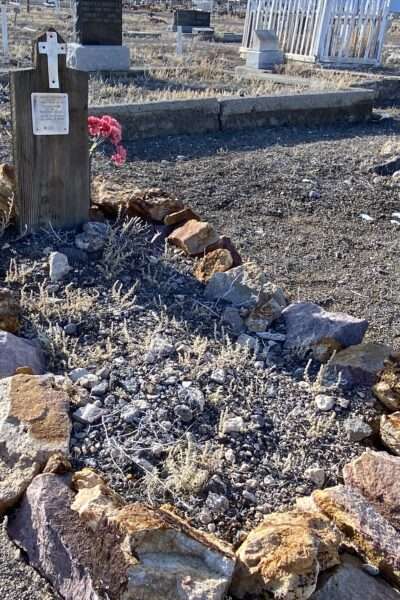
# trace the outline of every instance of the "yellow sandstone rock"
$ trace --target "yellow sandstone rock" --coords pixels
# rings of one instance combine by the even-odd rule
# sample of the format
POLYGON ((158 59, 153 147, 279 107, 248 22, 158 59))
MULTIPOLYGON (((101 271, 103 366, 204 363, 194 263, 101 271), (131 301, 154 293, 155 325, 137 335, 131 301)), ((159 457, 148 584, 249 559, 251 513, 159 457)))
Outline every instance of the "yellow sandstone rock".
POLYGON ((176 198, 169 195, 158 188, 151 188, 143 189, 132 187, 130 188, 117 182, 112 182, 101 177, 96 177, 92 184, 92 200, 95 207, 99 208, 105 216, 116 216, 120 211, 130 217, 138 216, 146 219, 150 219, 162 223, 166 216, 183 210, 184 206, 182 202, 176 198))
POLYGON ((207 253, 198 263, 195 269, 194 274, 197 279, 205 284, 216 272, 225 272, 232 268, 233 264, 233 259, 229 250, 223 249, 219 249, 212 252, 207 253))
POLYGON ((389 360, 386 362, 383 370, 380 374, 379 380, 372 389, 375 395, 382 403, 388 409, 393 412, 396 411, 400 411, 400 356, 397 354, 391 356, 389 360))
POLYGON ((51 455, 58 452, 68 456, 71 425, 69 415, 69 396, 62 390, 57 388, 52 379, 46 376, 18 375, 0 380, 0 471, 0 514, 15 504, 36 475, 43 469, 51 455))
POLYGON ((237 551, 238 562, 232 586, 232 592, 235 597, 244 598, 248 595, 261 596, 267 592, 275 598, 282 598, 293 600, 307 600, 315 590, 319 573, 340 563, 338 548, 341 541, 341 535, 324 516, 317 512, 304 512, 295 510, 288 512, 271 514, 251 533, 237 551))
POLYGON ((109 544, 112 539, 115 547, 119 548, 124 557, 128 586, 120 600, 177 600, 178 597, 187 600, 202 598, 209 600, 222 600, 227 591, 234 570, 235 558, 232 548, 215 538, 194 529, 167 505, 155 510, 139 503, 125 504, 119 496, 108 487, 102 479, 92 469, 85 469, 74 475, 73 485, 78 491, 71 506, 72 510, 78 513, 82 521, 89 526, 92 532, 98 535, 106 535, 109 544))
POLYGON ((124 503, 121 497, 110 489, 99 475, 87 468, 73 475, 73 485, 78 492, 71 507, 74 511, 78 512, 80 516, 87 524, 91 529, 95 531, 104 517, 109 517, 122 507, 124 503))
POLYGON ((400 412, 397 412, 390 415, 382 415, 380 423, 380 432, 381 438, 386 447, 397 456, 400 456, 400 412))

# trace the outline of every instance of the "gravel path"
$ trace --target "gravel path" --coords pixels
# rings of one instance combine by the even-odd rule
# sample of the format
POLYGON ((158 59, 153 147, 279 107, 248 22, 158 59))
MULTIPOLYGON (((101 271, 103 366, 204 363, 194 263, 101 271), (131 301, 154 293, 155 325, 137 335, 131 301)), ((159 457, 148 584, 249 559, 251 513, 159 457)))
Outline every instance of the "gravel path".
POLYGON ((50 589, 46 582, 24 561, 19 550, 11 543, 6 534, 4 528, 3 523, 0 523, 0 598, 3 600, 56 600, 60 597, 49 590, 50 589))

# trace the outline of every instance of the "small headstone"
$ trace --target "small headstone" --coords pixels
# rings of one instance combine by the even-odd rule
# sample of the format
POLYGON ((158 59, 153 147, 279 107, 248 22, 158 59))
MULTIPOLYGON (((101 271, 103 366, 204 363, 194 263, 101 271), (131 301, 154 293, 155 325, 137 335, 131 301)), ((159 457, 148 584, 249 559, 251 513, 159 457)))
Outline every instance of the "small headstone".
POLYGON ((129 70, 130 64, 129 48, 122 45, 122 0, 75 0, 74 15, 74 31, 75 43, 68 44, 68 65, 73 68, 86 71, 129 70))
POLYGON ((75 41, 80 44, 85 45, 111 45, 122 46, 122 0, 76 0, 74 13, 75 23, 75 41))
POLYGON ((213 41, 214 39, 214 28, 193 27, 192 32, 193 36, 195 36, 197 40, 206 41, 213 41))
POLYGON ((174 12, 173 31, 177 31, 177 28, 181 25, 183 33, 192 33, 193 28, 210 28, 211 14, 210 12, 198 10, 189 10, 179 9, 174 12))
POLYGON ((37 38, 34 43, 33 69, 16 70, 10 73, 13 134, 13 148, 16 183, 16 202, 20 231, 30 231, 51 225, 55 227, 73 227, 87 220, 89 208, 89 156, 87 123, 88 115, 88 75, 66 68, 66 45, 57 32, 51 30, 37 38))
POLYGON ((274 31, 270 30, 256 30, 254 34, 254 40, 253 47, 246 52, 246 63, 247 67, 252 67, 258 69, 270 69, 277 65, 283 64, 284 60, 283 52, 280 49, 278 39, 274 31))

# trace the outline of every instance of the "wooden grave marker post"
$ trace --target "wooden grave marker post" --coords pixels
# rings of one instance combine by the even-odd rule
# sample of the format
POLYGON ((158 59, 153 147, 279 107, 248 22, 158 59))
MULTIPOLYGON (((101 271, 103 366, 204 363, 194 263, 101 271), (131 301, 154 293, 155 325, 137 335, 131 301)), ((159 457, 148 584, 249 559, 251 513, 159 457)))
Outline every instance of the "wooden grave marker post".
POLYGON ((16 177, 16 207, 20 231, 33 231, 50 225, 54 227, 73 227, 88 219, 90 188, 88 131, 88 73, 66 68, 66 45, 60 35, 52 29, 35 39, 33 53, 33 69, 24 69, 10 72, 13 137, 13 152, 16 177))

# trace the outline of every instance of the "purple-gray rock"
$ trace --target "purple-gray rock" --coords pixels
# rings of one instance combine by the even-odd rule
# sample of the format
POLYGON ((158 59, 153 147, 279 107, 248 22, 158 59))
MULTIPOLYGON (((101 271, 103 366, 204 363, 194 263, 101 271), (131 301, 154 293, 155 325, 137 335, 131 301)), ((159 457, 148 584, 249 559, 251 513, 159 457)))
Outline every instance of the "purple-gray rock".
POLYGON ((317 591, 311 596, 310 600, 400 600, 400 593, 395 590, 380 577, 372 577, 362 570, 362 563, 356 558, 350 555, 343 555, 342 564, 337 567, 331 572, 324 573, 320 579, 317 591))
POLYGON ((35 375, 43 374, 45 366, 43 354, 38 346, 31 341, 16 336, 8 332, 0 331, 0 378, 7 377, 14 375, 17 368, 24 367, 30 368, 35 375))
POLYGON ((209 300, 230 302, 234 307, 253 307, 257 304, 258 291, 249 280, 249 276, 242 265, 222 273, 215 273, 210 279, 205 289, 204 295, 209 300))
POLYGON ((239 309, 232 306, 227 306, 224 311, 222 315, 222 322, 230 328, 235 335, 239 335, 245 331, 244 321, 240 315, 239 309))
POLYGON ((370 342, 349 347, 337 353, 328 366, 324 374, 324 383, 334 383, 340 378, 342 387, 351 387, 359 385, 366 386, 373 386, 377 381, 379 372, 384 368, 384 363, 391 355, 393 351, 390 347, 379 343, 370 342))
POLYGON ((352 317, 344 313, 329 312, 314 303, 299 302, 289 305, 282 313, 285 322, 287 333, 285 347, 290 350, 304 350, 313 349, 320 344, 330 344, 334 347, 336 343, 343 349, 361 342, 368 327, 368 321, 352 317))
POLYGON ((65 600, 102 600, 106 597, 118 598, 122 589, 126 584, 126 562, 118 545, 113 538, 111 547, 107 535, 102 536, 93 532, 80 521, 79 515, 70 508, 74 495, 67 483, 67 478, 51 474, 43 474, 36 477, 30 485, 22 502, 9 521, 8 532, 10 536, 27 554, 30 564, 45 577, 65 600))

